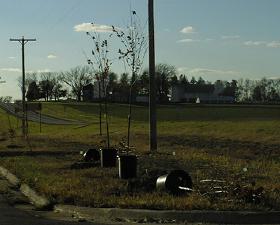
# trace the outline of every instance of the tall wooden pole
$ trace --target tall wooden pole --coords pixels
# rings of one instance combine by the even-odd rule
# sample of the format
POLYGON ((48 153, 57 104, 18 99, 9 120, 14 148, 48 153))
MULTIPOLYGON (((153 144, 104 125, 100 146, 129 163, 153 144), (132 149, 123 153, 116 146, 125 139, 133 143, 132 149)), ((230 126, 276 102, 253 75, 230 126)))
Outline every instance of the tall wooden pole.
POLYGON ((156 102, 155 71, 155 50, 154 29, 154 0, 148 0, 148 4, 149 30, 149 109, 150 131, 150 151, 153 152, 157 150, 157 119, 156 106, 156 102))
POLYGON ((22 109, 23 113, 22 124, 22 133, 25 138, 27 134, 26 117, 26 112, 25 95, 26 92, 25 87, 25 55, 24 46, 25 46, 24 42, 24 38, 23 36, 21 41, 22 47, 22 109))
POLYGON ((22 120, 22 134, 25 139, 27 134, 26 118, 27 114, 26 113, 25 95, 26 90, 25 89, 25 54, 24 47, 27 42, 32 41, 36 41, 36 39, 26 39, 23 37, 20 39, 10 39, 10 41, 17 41, 21 43, 22 51, 22 113, 23 111, 22 120))

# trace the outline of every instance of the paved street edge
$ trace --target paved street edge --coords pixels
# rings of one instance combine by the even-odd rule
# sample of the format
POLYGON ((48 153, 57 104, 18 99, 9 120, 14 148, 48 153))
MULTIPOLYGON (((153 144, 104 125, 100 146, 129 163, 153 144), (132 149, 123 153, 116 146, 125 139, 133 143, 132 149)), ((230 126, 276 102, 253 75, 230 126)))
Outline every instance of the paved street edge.
POLYGON ((0 176, 1 176, 8 180, 11 185, 15 188, 16 188, 24 195, 29 199, 30 203, 34 205, 37 209, 44 210, 48 210, 53 209, 53 203, 51 202, 46 198, 42 196, 41 196, 34 190, 26 184, 22 183, 21 182, 15 175, 10 172, 5 168, 0 166, 0 176))
POLYGON ((89 219, 93 219, 97 217, 101 217, 113 220, 122 219, 139 220, 143 219, 152 220, 163 220, 181 222, 204 222, 213 223, 236 224, 280 224, 280 211, 268 211, 266 212, 262 211, 258 212, 236 211, 213 211, 195 210, 189 211, 167 210, 154 210, 132 209, 106 208, 99 208, 81 207, 70 205, 54 205, 47 199, 41 196, 26 184, 20 182, 20 180, 13 174, 3 167, 0 166, 0 175, 9 181, 12 186, 19 189, 30 201, 37 209, 53 210, 69 213, 73 215, 77 214, 81 217, 89 219))

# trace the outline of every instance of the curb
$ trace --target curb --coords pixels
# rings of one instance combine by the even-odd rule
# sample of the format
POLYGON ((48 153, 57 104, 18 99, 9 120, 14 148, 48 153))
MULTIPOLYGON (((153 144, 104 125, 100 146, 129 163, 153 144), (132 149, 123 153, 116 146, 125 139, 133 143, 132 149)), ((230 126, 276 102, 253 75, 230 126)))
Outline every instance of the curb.
POLYGON ((258 212, 234 211, 205 211, 199 210, 187 211, 165 210, 154 210, 132 209, 106 208, 97 208, 81 207, 70 205, 54 205, 47 199, 39 195, 31 188, 27 184, 21 183, 17 177, 6 169, 0 166, 0 175, 9 181, 12 186, 19 189, 30 201, 37 209, 44 210, 53 210, 68 213, 72 215, 76 214, 80 217, 92 219, 103 218, 118 221, 122 220, 124 221, 137 222, 141 221, 152 222, 172 221, 172 223, 176 222, 207 223, 230 224, 280 224, 280 211, 258 212))
POLYGON ((171 221, 177 223, 181 222, 202 223, 234 224, 280 224, 280 211, 270 212, 256 212, 234 211, 202 211, 198 210, 188 211, 162 210, 152 210, 130 209, 106 208, 98 208, 80 207, 68 205, 56 205, 54 210, 68 213, 75 214, 85 218, 93 218, 97 217, 106 218, 117 221, 121 220, 124 221, 137 222, 141 221, 152 222, 157 222, 162 223, 162 221, 171 221))
POLYGON ((5 168, 0 166, 0 176, 1 176, 8 180, 11 185, 16 188, 19 188, 20 186, 20 181, 15 175, 11 173, 5 168))
POLYGON ((11 185, 15 188, 19 189, 20 192, 27 197, 34 206, 39 210, 48 210, 53 209, 53 204, 47 199, 37 194, 36 191, 31 188, 26 184, 20 182, 20 181, 15 175, 11 173, 5 168, 0 166, 0 176, 1 176, 8 180, 11 185))

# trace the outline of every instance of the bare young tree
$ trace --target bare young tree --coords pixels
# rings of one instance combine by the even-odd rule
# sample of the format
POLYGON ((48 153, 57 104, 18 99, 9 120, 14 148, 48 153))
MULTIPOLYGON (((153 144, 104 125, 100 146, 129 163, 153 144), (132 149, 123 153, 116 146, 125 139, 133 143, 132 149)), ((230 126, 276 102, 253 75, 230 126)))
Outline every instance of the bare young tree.
MULTIPOLYGON (((107 142, 107 146, 109 149, 110 145, 109 122, 108 117, 108 105, 107 107, 108 91, 107 89, 108 85, 110 68, 112 64, 112 59, 109 58, 109 45, 108 41, 112 36, 111 32, 106 39, 102 37, 101 37, 100 33, 96 32, 94 28, 95 28, 95 24, 93 23, 92 22, 93 32, 87 32, 86 34, 89 36, 93 43, 93 47, 91 51, 91 58, 87 59, 88 64, 93 66, 94 69, 95 67, 96 73, 96 80, 98 81, 99 87, 99 94, 100 104, 101 102, 101 90, 102 90, 104 98, 104 104, 105 114, 106 126, 107 142)), ((101 103, 100 105, 100 125, 101 123, 101 103)), ((100 134, 101 132, 101 125, 100 127, 100 134)))
MULTIPOLYGON (((131 73, 130 85, 129 104, 128 121, 127 144, 127 148, 131 147, 130 146, 130 129, 131 125, 132 103, 132 96, 133 88, 136 84, 141 70, 142 69, 143 61, 147 52, 147 35, 145 32, 145 25, 142 25, 141 21, 136 12, 137 11, 130 11, 130 20, 125 30, 117 29, 112 25, 113 31, 122 42, 123 48, 118 50, 119 55, 119 59, 124 59, 124 65, 128 67, 131 73)), ((137 92, 137 90, 134 91, 137 92)))

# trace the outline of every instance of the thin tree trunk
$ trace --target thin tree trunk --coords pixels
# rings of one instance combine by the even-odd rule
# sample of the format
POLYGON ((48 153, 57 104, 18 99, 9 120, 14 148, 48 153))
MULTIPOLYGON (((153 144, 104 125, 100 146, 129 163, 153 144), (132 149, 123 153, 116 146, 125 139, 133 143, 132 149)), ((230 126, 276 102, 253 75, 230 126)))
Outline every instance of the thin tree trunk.
POLYGON ((100 80, 98 80, 98 86, 99 92, 98 90, 99 94, 99 124, 100 132, 100 136, 102 136, 102 104, 101 93, 101 89, 100 80))
POLYGON ((129 99, 129 107, 128 122, 127 141, 127 146, 129 150, 130 144, 130 135, 131 121, 132 105, 132 84, 130 88, 129 99))

